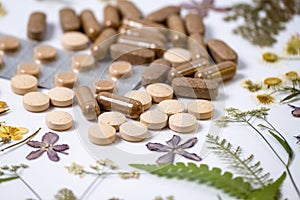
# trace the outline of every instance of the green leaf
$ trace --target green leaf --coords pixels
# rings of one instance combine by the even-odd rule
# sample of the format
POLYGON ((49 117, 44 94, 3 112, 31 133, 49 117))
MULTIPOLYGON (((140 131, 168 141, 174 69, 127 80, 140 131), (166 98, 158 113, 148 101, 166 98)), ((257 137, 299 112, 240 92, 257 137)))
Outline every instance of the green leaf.
POLYGON ((273 183, 258 189, 253 191, 250 195, 249 194, 248 200, 272 200, 277 199, 276 197, 279 191, 281 185, 285 179, 286 177, 286 172, 282 172, 284 173, 273 183))
POLYGON ((146 171, 154 175, 169 178, 185 179, 186 180, 196 182, 200 184, 205 183, 215 187, 222 190, 229 195, 234 196, 241 199, 245 199, 250 195, 253 190, 250 183, 244 181, 243 177, 233 177, 233 174, 230 172, 224 172, 223 174, 220 168, 215 168, 209 169, 208 165, 202 164, 199 166, 193 163, 184 164, 179 162, 175 164, 159 165, 132 164, 129 166, 142 170, 146 171))
POLYGON ((272 131, 270 129, 268 132, 278 141, 285 150, 286 151, 288 155, 288 159, 287 166, 289 166, 294 157, 294 153, 290 146, 289 145, 286 140, 284 140, 272 131))
POLYGON ((293 98, 294 97, 298 96, 300 93, 300 92, 297 92, 293 93, 285 97, 285 98, 279 101, 282 103, 293 98))
POLYGON ((13 177, 1 178, 0 179, 0 183, 11 181, 19 178, 18 176, 11 176, 13 177))

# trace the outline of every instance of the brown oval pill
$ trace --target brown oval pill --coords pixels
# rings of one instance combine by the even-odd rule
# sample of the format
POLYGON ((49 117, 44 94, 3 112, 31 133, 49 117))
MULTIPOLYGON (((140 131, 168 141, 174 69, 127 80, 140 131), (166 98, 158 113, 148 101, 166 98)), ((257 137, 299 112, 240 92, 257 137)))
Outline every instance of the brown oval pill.
POLYGON ((142 124, 142 123, 134 121, 124 122, 120 127, 120 137, 125 140, 129 142, 138 142, 142 141, 147 138, 147 131, 148 133, 147 127, 142 124))
POLYGON ((120 124, 121 125, 126 122, 126 118, 125 115, 119 112, 106 112, 99 115, 98 119, 98 123, 99 125, 104 124, 110 125, 110 126, 114 127, 116 131, 119 131, 120 124))
POLYGON ((44 39, 46 31, 46 26, 47 28, 46 21, 46 14, 42 12, 34 12, 30 15, 29 20, 27 26, 27 35, 29 39, 36 40, 40 41, 44 39))
POLYGON ((105 79, 97 81, 94 84, 94 88, 95 94, 99 94, 101 92, 113 92, 113 91, 115 88, 115 84, 114 82, 109 80, 103 80, 105 79))
POLYGON ((194 33, 190 35, 188 41, 188 46, 192 56, 192 60, 196 60, 202 58, 204 58, 208 60, 209 62, 209 55, 207 51, 206 42, 205 44, 204 37, 199 33, 194 33))
POLYGON ((106 27, 110 27, 116 29, 120 26, 120 19, 119 15, 118 8, 109 4, 105 6, 103 13, 103 26, 106 27))
POLYGON ((48 128, 54 130, 58 131, 62 131, 67 130, 71 128, 73 124, 73 118, 68 112, 62 111, 51 111, 46 114, 46 124, 48 128))
POLYGON ((55 86, 65 87, 69 88, 73 88, 75 83, 77 79, 77 75, 75 73, 71 72, 60 72, 55 75, 55 79, 54 82, 55 86))
POLYGON ((110 77, 117 78, 117 79, 127 76, 131 73, 132 69, 132 65, 128 62, 124 61, 116 61, 111 64, 110 63, 109 69, 109 73, 110 77))
POLYGON ((159 130, 162 129, 167 126, 168 117, 167 114, 164 113, 160 111, 156 110, 151 110, 144 112, 140 117, 140 122, 144 125, 149 129, 155 130, 159 130))
POLYGON ((83 50, 87 47, 89 40, 87 36, 79 32, 71 31, 73 32, 67 32, 63 34, 61 41, 62 45, 66 50, 75 51, 83 50))
POLYGON ((101 28, 94 14, 91 10, 86 9, 81 12, 80 17, 81 23, 83 27, 83 29, 86 35, 92 40, 96 40, 96 39, 100 33, 101 32, 101 28))
POLYGON ((189 113, 196 117, 197 119, 202 120, 208 119, 212 118, 213 112, 213 105, 211 101, 205 100, 190 100, 187 105, 188 113, 189 113))
POLYGON ((73 90, 70 89, 65 87, 56 87, 49 90, 48 95, 50 99, 50 101, 53 106, 62 107, 66 107, 72 105, 73 100, 74 96, 74 94, 73 90))
POLYGON ((19 40, 16 38, 12 36, 5 36, 0 38, 0 51, 8 52, 12 52, 18 50, 19 46, 19 40))
POLYGON ((96 124, 98 125, 93 125, 89 127, 88 133, 88 137, 90 141, 94 144, 99 145, 107 145, 111 144, 115 141, 116 137, 116 131, 112 126, 105 124, 96 124))
POLYGON ((14 93, 18 94, 23 95, 29 92, 36 91, 37 89, 38 80, 34 76, 26 74, 21 74, 19 75, 15 75, 11 80, 11 88, 14 93))
POLYGON ((147 15, 146 18, 148 20, 160 23, 162 23, 172 14, 179 14, 180 12, 180 7, 178 6, 168 6, 161 8, 147 15))
POLYGON ((160 102, 167 99, 172 99, 173 97, 173 88, 170 86, 166 84, 162 83, 155 83, 148 85, 146 89, 147 93, 151 95, 152 97, 153 102, 159 103, 160 102))
POLYGON ((49 45, 39 45, 34 48, 34 56, 35 60, 39 61, 40 62, 48 62, 53 61, 56 57, 56 49, 53 47, 49 45))
POLYGON ((75 31, 79 31, 81 27, 80 21, 78 16, 77 16, 75 11, 71 8, 64 8, 59 11, 60 19, 60 24, 63 31, 64 32, 75 31))
POLYGON ((178 113, 169 117, 169 126, 173 131, 181 133, 189 133, 195 131, 198 125, 197 119, 192 115, 188 113, 178 113))
POLYGON ((93 56, 86 54, 76 54, 78 55, 74 55, 71 60, 71 68, 77 71, 84 71, 89 70, 94 67, 94 65, 95 61, 93 56))
POLYGON ((186 37, 186 32, 183 20, 181 18, 178 14, 171 14, 167 19, 167 27, 172 30, 174 30, 169 32, 169 37, 172 44, 177 47, 183 47, 186 45, 187 35, 186 37))
POLYGON ((202 17, 198 14, 194 13, 189 13, 191 14, 187 14, 185 18, 185 26, 188 34, 190 35, 194 33, 198 33, 202 35, 206 34, 205 33, 205 26, 204 26, 202 17))
POLYGON ((117 37, 113 35, 115 35, 117 34, 116 30, 115 30, 111 28, 106 28, 98 37, 92 45, 91 45, 90 49, 91 53, 97 60, 100 60, 104 59, 107 54, 109 47, 116 41, 117 37))
POLYGON ((236 52, 226 43, 223 41, 216 39, 210 39, 207 43, 207 45, 209 52, 213 58, 217 63, 227 61, 231 61, 235 63, 239 62, 238 61, 238 56, 236 52))
POLYGON ((40 72, 39 65, 35 63, 22 63, 17 66, 17 74, 28 74, 33 76, 37 78, 39 77, 40 72))
POLYGON ((48 95, 45 94, 41 92, 28 92, 30 93, 26 93, 23 97, 23 105, 25 109, 31 112, 40 112, 44 111, 48 109, 50 105, 50 101, 48 95))
POLYGON ((128 0, 118 0, 117 3, 119 9, 123 17, 134 18, 141 18, 142 16, 142 12, 138 9, 134 3, 128 0))

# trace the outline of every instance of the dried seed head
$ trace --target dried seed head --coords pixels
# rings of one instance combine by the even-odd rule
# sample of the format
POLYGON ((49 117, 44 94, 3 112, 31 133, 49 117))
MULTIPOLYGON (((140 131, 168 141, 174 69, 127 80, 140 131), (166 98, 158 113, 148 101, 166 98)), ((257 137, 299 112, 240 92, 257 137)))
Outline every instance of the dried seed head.
POLYGON ((263 104, 270 104, 274 102, 274 97, 270 96, 272 95, 266 94, 259 94, 256 96, 259 102, 263 104))
POLYGON ((279 85, 283 82, 282 81, 280 78, 276 77, 268 77, 270 78, 266 78, 264 81, 264 84, 269 87, 274 87, 279 85))
POLYGON ((267 53, 263 53, 262 57, 264 61, 268 62, 273 63, 277 62, 279 60, 279 56, 277 54, 270 52, 265 52, 267 53))

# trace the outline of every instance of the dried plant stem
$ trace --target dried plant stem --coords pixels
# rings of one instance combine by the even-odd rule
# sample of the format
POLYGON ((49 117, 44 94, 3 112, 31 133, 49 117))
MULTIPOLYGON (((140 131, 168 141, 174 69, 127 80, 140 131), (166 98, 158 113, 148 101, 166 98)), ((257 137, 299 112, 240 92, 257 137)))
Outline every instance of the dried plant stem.
POLYGON ((80 197, 79 199, 85 199, 86 196, 91 190, 102 176, 98 175, 100 176, 98 176, 89 184, 87 188, 80 197))
POLYGON ((42 199, 32 187, 19 175, 16 173, 16 174, 18 177, 22 182, 23 183, 24 183, 29 190, 38 198, 36 199, 42 200, 42 199))

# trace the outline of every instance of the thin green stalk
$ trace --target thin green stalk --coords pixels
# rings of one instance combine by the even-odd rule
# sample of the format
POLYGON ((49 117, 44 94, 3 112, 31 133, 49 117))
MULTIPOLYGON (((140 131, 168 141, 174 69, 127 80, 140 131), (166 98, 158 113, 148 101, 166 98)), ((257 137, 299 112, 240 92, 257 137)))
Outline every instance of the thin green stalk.
POLYGON ((90 191, 94 186, 96 183, 102 176, 97 176, 88 186, 87 188, 83 193, 79 199, 84 199, 84 198, 90 191))
POLYGON ((27 187, 39 200, 43 200, 42 199, 32 187, 20 176, 16 173, 16 174, 19 178, 27 187))

